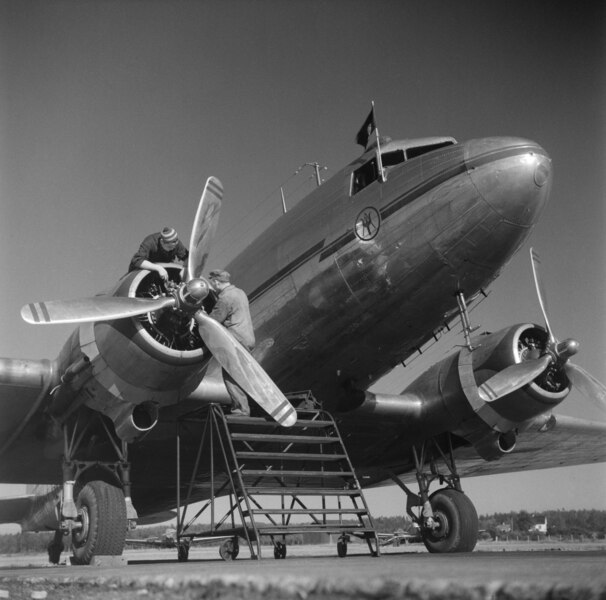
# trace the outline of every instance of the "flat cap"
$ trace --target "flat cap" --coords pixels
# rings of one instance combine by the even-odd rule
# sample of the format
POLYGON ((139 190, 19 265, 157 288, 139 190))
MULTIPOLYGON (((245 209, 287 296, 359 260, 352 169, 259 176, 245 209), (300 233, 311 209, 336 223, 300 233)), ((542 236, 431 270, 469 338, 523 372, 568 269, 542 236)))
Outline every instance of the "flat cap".
POLYGON ((209 275, 209 278, 216 280, 220 282, 229 283, 230 281, 230 273, 224 270, 216 269, 218 270, 212 270, 209 275))

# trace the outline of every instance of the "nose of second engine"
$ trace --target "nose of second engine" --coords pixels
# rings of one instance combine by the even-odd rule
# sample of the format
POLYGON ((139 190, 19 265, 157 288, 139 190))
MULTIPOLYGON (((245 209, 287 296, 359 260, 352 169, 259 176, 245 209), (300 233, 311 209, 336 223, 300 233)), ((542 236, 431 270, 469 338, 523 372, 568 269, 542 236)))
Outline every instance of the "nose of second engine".
POLYGON ((469 141, 466 145, 465 160, 469 175, 479 193, 490 206, 502 216, 505 221, 523 227, 529 227, 535 224, 548 199, 552 180, 552 165, 550 157, 542 147, 531 141, 518 138, 487 138, 469 141))

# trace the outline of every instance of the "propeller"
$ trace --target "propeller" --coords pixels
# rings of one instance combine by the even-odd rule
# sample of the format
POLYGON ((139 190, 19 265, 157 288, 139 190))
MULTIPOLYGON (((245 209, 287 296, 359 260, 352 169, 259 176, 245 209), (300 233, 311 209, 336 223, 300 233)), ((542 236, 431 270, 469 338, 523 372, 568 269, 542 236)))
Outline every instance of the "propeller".
POLYGON ((562 365, 566 374, 573 386, 584 396, 604 411, 606 411, 606 387, 594 377, 576 364, 569 362, 569 358, 578 351, 578 344, 575 340, 569 339, 562 342, 557 341, 549 323, 547 312, 546 296, 540 274, 540 267, 541 263, 539 255, 531 248, 530 253, 534 279, 537 293, 549 335, 550 341, 548 352, 556 363, 562 365))
POLYGON ((201 337, 213 356, 247 394, 255 399, 260 406, 273 418, 282 425, 287 427, 295 424, 297 417, 296 411, 272 380, 248 351, 219 323, 200 310, 194 316, 197 323, 201 337))
POLYGON ((542 373, 548 367, 551 362, 551 357, 547 355, 540 358, 513 365, 497 373, 477 388, 482 400, 489 402, 496 400, 521 388, 531 382, 542 373))
POLYGON ((113 296, 100 296, 71 300, 59 300, 31 303, 21 307, 21 317, 31 324, 51 324, 105 321, 133 317, 168 308, 175 308, 193 316, 198 324, 201 338, 217 361, 248 394, 271 416, 283 426, 291 426, 297 421, 296 411, 261 366, 244 347, 232 337, 225 328, 205 313, 201 305, 209 292, 209 283, 201 276, 209 255, 212 239, 217 228, 223 193, 222 183, 216 178, 211 176, 207 181, 200 200, 191 233, 189 255, 184 284, 175 287, 169 295, 156 298, 140 298, 113 296))
POLYGON ((154 299, 106 296, 96 296, 96 297, 68 300, 59 300, 31 303, 22 307, 21 316, 27 322, 33 324, 53 324, 91 322, 103 320, 132 317, 166 308, 174 305, 175 301, 174 297, 161 297, 154 299))
POLYGON ((606 411, 606 387, 594 377, 582 368, 568 360, 579 351, 579 343, 571 338, 560 342, 556 339, 548 317, 547 297, 540 273, 541 258, 532 247, 530 253, 534 282, 549 339, 545 354, 541 357, 513 365, 496 374, 480 386, 478 390, 482 399, 487 402, 496 400, 521 388, 530 383, 552 364, 563 370, 574 388, 604 411, 606 411))

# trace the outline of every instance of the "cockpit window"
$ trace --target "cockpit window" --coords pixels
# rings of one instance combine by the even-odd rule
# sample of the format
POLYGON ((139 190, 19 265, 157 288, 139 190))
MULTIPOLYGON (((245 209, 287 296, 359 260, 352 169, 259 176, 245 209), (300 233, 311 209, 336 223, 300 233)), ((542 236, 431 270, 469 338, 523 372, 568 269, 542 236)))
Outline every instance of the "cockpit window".
POLYGON ((392 151, 386 152, 381 154, 381 158, 383 167, 387 167, 396 165, 402 163, 406 160, 404 150, 400 149, 392 151))
POLYGON ((352 188, 351 195, 356 194, 370 184, 378 179, 378 172, 376 156, 354 171, 352 175, 352 188))
POLYGON ((444 142, 416 147, 408 148, 406 151, 407 158, 410 159, 417 157, 437 149, 445 147, 453 144, 452 140, 444 142))
MULTIPOLYGON (((381 153, 381 161, 383 168, 393 167, 406 161, 447 146, 453 145, 456 142, 452 140, 446 140, 431 144, 427 144, 418 146, 399 148, 381 153)), ((379 172, 376 155, 364 164, 356 169, 352 174, 351 189, 351 195, 354 195, 375 181, 379 179, 379 172)))

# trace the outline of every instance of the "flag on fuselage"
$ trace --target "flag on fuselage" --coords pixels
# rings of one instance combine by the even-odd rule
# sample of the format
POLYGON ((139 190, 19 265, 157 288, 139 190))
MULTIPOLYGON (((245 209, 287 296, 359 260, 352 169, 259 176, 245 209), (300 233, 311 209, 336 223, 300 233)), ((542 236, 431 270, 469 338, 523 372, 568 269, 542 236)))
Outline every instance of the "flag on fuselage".
POLYGON ((362 145, 365 149, 367 146, 369 137, 376 128, 374 113, 374 104, 370 112, 361 128, 358 132, 356 136, 356 143, 362 145))

